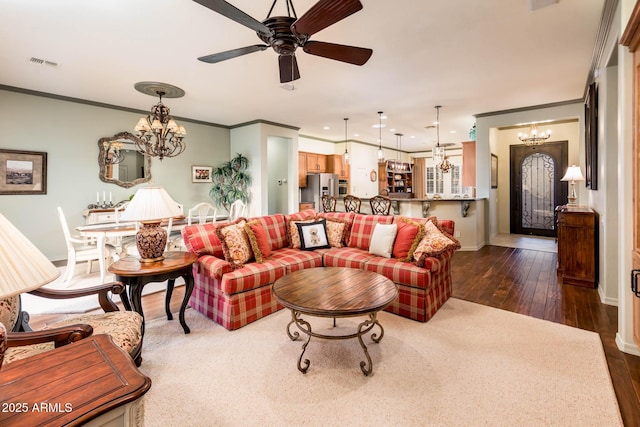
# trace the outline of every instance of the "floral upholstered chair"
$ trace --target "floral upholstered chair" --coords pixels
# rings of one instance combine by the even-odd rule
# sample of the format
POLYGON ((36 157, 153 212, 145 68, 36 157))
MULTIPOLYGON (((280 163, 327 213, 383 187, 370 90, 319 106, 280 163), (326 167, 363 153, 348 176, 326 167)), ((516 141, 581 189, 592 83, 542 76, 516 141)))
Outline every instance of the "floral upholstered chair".
POLYGON ((111 336, 115 344, 127 351, 139 367, 141 362, 142 332, 142 318, 137 312, 129 311, 120 311, 108 294, 119 294, 124 291, 124 285, 120 282, 111 282, 105 284, 77 290, 57 290, 42 288, 29 292, 40 297, 59 299, 65 299, 97 294, 101 306, 105 313, 101 314, 83 314, 71 317, 47 326, 40 331, 18 332, 11 332, 19 329, 19 296, 14 296, 0 300, 0 322, 7 328, 7 348, 4 354, 4 364, 50 350, 65 345, 94 334, 106 334, 111 336))

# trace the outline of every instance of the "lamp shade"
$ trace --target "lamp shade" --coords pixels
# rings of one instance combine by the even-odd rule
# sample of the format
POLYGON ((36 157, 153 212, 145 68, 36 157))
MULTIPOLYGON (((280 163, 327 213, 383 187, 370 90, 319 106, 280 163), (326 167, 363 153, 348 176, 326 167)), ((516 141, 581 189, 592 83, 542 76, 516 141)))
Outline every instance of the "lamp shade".
POLYGON ((573 165, 569 167, 568 167, 567 171, 563 178, 562 177, 561 181, 584 181, 585 179, 582 174, 579 166, 573 165))
POLYGON ((178 205, 162 187, 143 187, 138 190, 129 204, 121 216, 121 219, 125 221, 145 221, 160 220, 175 217, 183 215, 178 205))
POLYGON ((14 226, 0 213, 0 261, 0 298, 6 298, 36 289, 56 279, 60 274, 58 269, 14 226))

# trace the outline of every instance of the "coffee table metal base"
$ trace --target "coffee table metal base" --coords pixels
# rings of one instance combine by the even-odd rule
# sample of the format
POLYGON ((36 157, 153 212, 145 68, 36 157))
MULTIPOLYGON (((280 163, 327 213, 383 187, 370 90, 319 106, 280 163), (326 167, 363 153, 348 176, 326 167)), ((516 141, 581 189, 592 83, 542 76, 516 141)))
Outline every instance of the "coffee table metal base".
MULTIPOLYGON (((309 359, 303 359, 307 347, 312 337, 331 340, 340 340, 357 338, 363 350, 366 357, 366 361, 360 361, 360 368, 365 376, 371 375, 372 369, 372 361, 367 348, 362 337, 372 330, 375 326, 379 326, 380 332, 379 336, 375 333, 371 333, 371 338, 375 343, 379 343, 384 335, 384 329, 377 319, 377 312, 372 312, 367 314, 368 318, 363 321, 359 324, 355 333, 343 335, 331 335, 313 332, 310 323, 301 317, 303 313, 297 310, 291 309, 292 319, 287 326, 287 334, 292 341, 296 340, 301 336, 297 330, 291 331, 291 327, 294 323, 299 331, 307 335, 307 339, 302 348, 302 352, 298 360, 298 368, 302 373, 306 373, 309 367, 310 363, 309 359)), ((334 327, 335 325, 335 317, 334 319, 334 327)))

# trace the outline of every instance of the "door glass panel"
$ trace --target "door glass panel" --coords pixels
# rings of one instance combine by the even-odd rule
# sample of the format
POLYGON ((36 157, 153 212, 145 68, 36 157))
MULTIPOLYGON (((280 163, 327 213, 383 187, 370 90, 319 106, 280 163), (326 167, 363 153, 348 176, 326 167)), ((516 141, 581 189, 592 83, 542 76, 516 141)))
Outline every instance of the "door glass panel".
POLYGON ((522 206, 522 227, 549 230, 554 230, 554 209, 553 205, 555 166, 554 159, 549 155, 542 153, 534 153, 524 158, 521 165, 522 173, 522 206))

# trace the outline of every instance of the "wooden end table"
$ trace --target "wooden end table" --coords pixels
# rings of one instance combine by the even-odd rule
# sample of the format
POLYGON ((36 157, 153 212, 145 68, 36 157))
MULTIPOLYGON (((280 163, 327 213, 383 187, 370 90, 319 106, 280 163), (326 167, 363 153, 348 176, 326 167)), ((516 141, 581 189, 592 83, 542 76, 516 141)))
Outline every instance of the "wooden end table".
POLYGON ((286 275, 275 282, 272 288, 275 298, 284 306, 291 310, 292 320, 288 323, 286 332, 290 339, 295 341, 300 335, 298 331, 291 332, 291 325, 295 324, 300 331, 308 336, 298 361, 298 368, 302 373, 306 373, 310 364, 309 359, 302 359, 311 337, 333 340, 357 338, 365 354, 367 361, 361 361, 360 366, 364 375, 369 376, 372 371, 372 361, 362 337, 376 326, 380 328, 380 335, 372 334, 371 339, 378 344, 384 335, 384 330, 377 319, 377 313, 398 297, 397 286, 390 280, 379 274, 350 268, 332 267, 320 267, 301 270, 286 275), (369 317, 359 324, 355 333, 343 335, 332 335, 313 332, 310 323, 302 318, 302 314, 312 316, 334 318, 334 327, 336 318, 361 316, 365 315, 369 317))
POLYGON ((170 302, 176 278, 181 277, 185 280, 185 293, 179 314, 179 319, 186 335, 191 332, 185 321, 184 313, 193 290, 194 284, 192 265, 197 259, 197 255, 187 252, 165 252, 163 260, 150 263, 140 263, 138 258, 128 257, 121 259, 111 265, 107 270, 115 275, 117 281, 121 281, 128 286, 129 292, 128 298, 126 292, 120 295, 124 306, 128 310, 134 310, 143 316, 143 323, 142 330, 144 335, 144 315, 141 301, 143 288, 147 283, 168 281, 165 302, 165 310, 169 321, 173 319, 170 309, 170 302))
POLYGON ((0 426, 37 426, 123 425, 141 425, 143 412, 143 396, 151 386, 151 380, 139 371, 128 353, 114 344, 109 335, 95 335, 62 347, 5 365, 0 371, 0 426))

